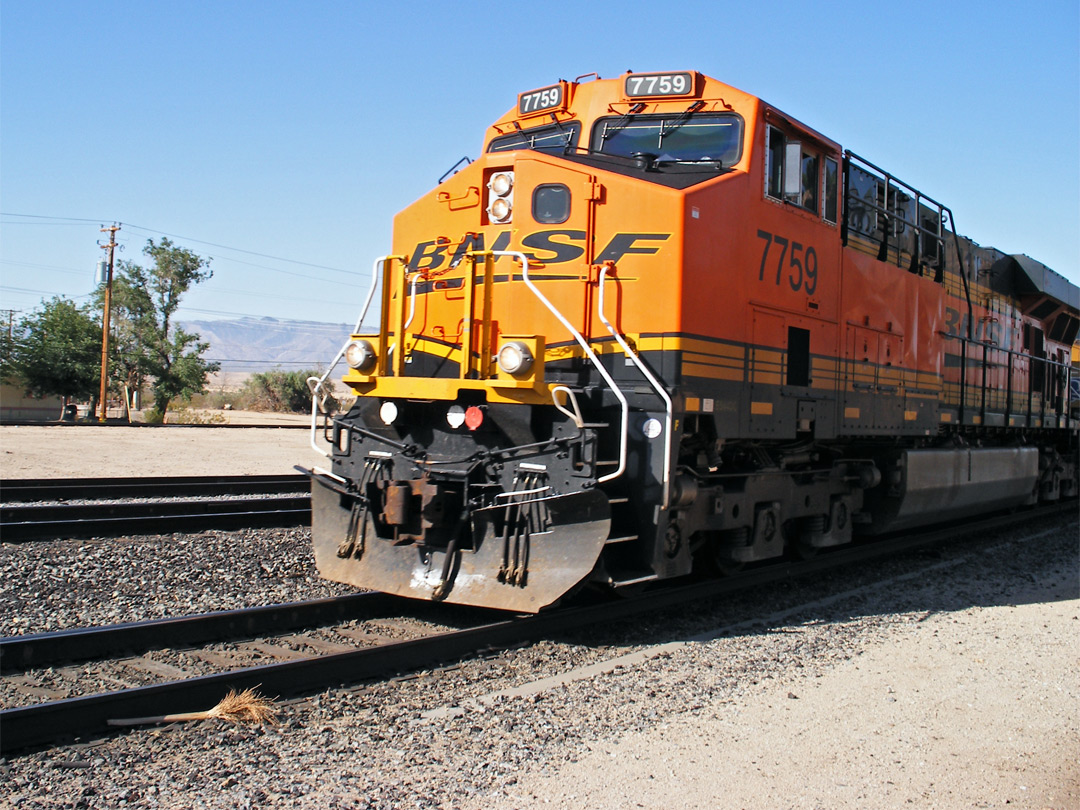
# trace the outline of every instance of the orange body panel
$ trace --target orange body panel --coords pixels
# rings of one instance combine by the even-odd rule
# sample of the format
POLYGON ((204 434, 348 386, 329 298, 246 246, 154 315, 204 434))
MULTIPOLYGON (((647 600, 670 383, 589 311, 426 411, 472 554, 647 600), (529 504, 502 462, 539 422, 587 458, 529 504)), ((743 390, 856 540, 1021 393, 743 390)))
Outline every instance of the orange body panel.
MULTIPOLYGON (((731 435, 775 434, 778 420, 792 434, 798 401, 813 412, 821 436, 883 432, 927 436, 950 417, 939 417, 939 405, 959 404, 960 369, 947 369, 948 335, 963 336, 967 305, 956 271, 937 282, 931 275, 907 272, 894 244, 889 261, 880 261, 866 245, 842 246, 843 195, 826 214, 824 161, 843 164, 841 146, 755 98, 709 78, 693 74, 693 91, 673 98, 625 98, 627 75, 617 80, 565 83, 534 94, 522 105, 559 103, 543 111, 514 109, 488 129, 485 145, 543 126, 576 131, 578 152, 593 141, 601 121, 617 129, 631 115, 730 114, 742 123, 742 144, 737 159, 714 176, 681 188, 643 180, 641 175, 574 159, 573 154, 525 149, 488 152, 395 217, 393 253, 407 257, 408 281, 398 278, 394 292, 420 290, 404 308, 416 308, 406 331, 407 367, 422 352, 428 371, 404 369, 407 377, 497 377, 492 360, 505 336, 535 336, 545 343, 544 362, 562 364, 583 354, 573 335, 525 284, 516 258, 495 257, 493 290, 468 292, 474 250, 521 251, 529 255, 529 273, 540 291, 599 354, 617 350, 599 317, 599 268, 608 266, 607 316, 639 351, 656 353, 667 383, 687 399, 713 398, 728 415, 723 428, 731 435), (804 204, 770 186, 770 140, 777 132, 815 161, 816 202, 804 204), (546 224, 529 215, 537 187, 564 186, 571 200, 566 219, 546 224), (512 216, 500 224, 488 210, 491 178, 503 171, 513 175, 512 216), (808 376, 791 372, 791 335, 809 342, 808 376), (454 375, 445 369, 460 366, 464 334, 469 333, 470 370, 454 375)), ((976 291, 972 311, 978 336, 991 334, 1019 353, 1020 314, 1012 303, 976 291)), ((981 362, 962 379, 965 385, 997 391, 1028 386, 1028 362, 1019 356, 1006 363, 981 362)), ((489 398, 539 402, 549 397, 542 374, 514 392, 486 390, 489 398)), ((401 393, 369 376, 352 374, 346 378, 362 393, 401 393)), ((436 398, 454 398, 456 391, 485 386, 463 382, 430 389, 436 398)))

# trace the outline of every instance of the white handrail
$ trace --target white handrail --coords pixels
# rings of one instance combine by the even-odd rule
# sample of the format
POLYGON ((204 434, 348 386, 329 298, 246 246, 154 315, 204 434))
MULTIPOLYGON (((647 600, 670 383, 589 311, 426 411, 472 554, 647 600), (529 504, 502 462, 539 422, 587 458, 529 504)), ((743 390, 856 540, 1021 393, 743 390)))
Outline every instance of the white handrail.
POLYGON ((669 487, 673 432, 672 430, 673 410, 672 400, 659 382, 621 335, 608 320, 605 311, 605 282, 609 267, 605 265, 600 272, 598 310, 599 318, 627 355, 646 378, 665 404, 665 430, 666 434, 663 475, 663 496, 662 509, 666 510, 669 505, 669 487))
MULTIPOLYGON (((332 454, 318 446, 316 442, 318 424, 317 423, 319 409, 318 408, 318 402, 319 398, 317 393, 313 392, 312 397, 312 408, 311 427, 309 440, 312 448, 318 453, 327 458, 331 458, 332 454)), ((308 379, 309 385, 311 380, 318 380, 318 378, 312 377, 308 379)))
POLYGON ((621 476, 625 470, 627 454, 629 413, 628 403, 624 394, 609 374, 583 336, 539 290, 529 277, 528 260, 524 253, 513 251, 490 251, 491 255, 516 257, 521 261, 523 279, 530 290, 548 309, 572 335, 620 402, 622 421, 620 440, 620 454, 618 468, 612 473, 597 479, 597 483, 603 483, 621 476))
MULTIPOLYGON (((402 328, 402 335, 398 338, 403 340, 406 331, 414 320, 416 308, 416 287, 421 274, 417 271, 410 282, 409 291, 410 308, 408 318, 402 328)), ((395 343, 391 344, 387 351, 388 355, 395 350, 397 343, 395 340, 395 343)), ((406 275, 408 271, 406 268, 406 275)))
POLYGON ((580 431, 584 426, 584 421, 575 394, 569 387, 563 385, 559 385, 552 388, 551 393, 554 406, 565 415, 573 420, 576 426, 580 431), (572 411, 559 403, 557 393, 565 393, 568 401, 573 409, 572 411))
POLYGON ((317 452, 325 457, 330 458, 332 454, 319 447, 316 442, 317 432, 317 419, 319 407, 320 393, 325 382, 344 354, 351 341, 351 334, 358 333, 372 301, 381 276, 380 265, 387 261, 398 257, 388 255, 379 258, 374 261, 372 269, 372 281, 363 307, 350 335, 337 354, 325 373, 320 377, 311 376, 306 381, 312 393, 312 415, 310 437, 311 447, 317 452))

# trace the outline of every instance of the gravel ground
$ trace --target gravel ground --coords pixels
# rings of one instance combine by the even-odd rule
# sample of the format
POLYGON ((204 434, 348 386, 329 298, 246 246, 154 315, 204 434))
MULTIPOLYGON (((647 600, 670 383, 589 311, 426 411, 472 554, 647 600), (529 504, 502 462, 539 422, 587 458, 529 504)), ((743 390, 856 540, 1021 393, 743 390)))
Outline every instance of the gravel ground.
MULTIPOLYGON (((997 536, 930 555, 917 553, 808 581, 771 586, 688 613, 685 609, 548 642, 409 679, 328 692, 284 706, 281 727, 230 727, 213 721, 130 732, 103 740, 20 756, 2 764, 7 805, 19 807, 126 807, 475 808, 550 805, 568 807, 989 807, 1076 808, 1080 803, 1077 775, 1077 534, 1071 520, 1022 544, 997 536), (515 697, 496 697, 485 707, 469 703, 474 698, 690 636, 726 626, 729 632, 714 640, 675 646, 630 666, 515 697)), ((239 581, 211 578, 207 589, 229 593, 239 581)))
MULTIPOLYGON (((893 808, 1080 808, 1078 638, 1080 603, 1077 518, 1071 517, 1050 532, 1038 525, 927 554, 912 554, 803 581, 770 586, 711 604, 581 633, 404 679, 327 692, 283 705, 281 726, 252 728, 211 721, 140 730, 0 761, 0 807, 394 808, 645 807, 893 808), (670 644, 717 629, 728 628, 712 640, 670 644), (576 672, 562 684, 531 687, 537 680, 576 672), (582 667, 613 660, 599 675, 582 667)), ((304 531, 182 535, 101 542, 65 541, 2 547, 4 633, 20 632, 326 595, 337 588, 314 578, 304 531)), ((84 426, 18 436, 0 426, 0 472, 6 477, 140 475, 183 474, 278 472, 318 461, 298 431, 96 428, 110 433, 75 449, 84 426), (12 464, 32 451, 38 467, 12 464)))
POLYGON ((75 627, 133 621, 330 596, 355 590, 318 579, 315 573, 308 529, 294 528, 101 539, 44 541, 5 545, 0 560, 0 575, 5 583, 19 583, 0 592, 0 635, 35 633, 75 627))

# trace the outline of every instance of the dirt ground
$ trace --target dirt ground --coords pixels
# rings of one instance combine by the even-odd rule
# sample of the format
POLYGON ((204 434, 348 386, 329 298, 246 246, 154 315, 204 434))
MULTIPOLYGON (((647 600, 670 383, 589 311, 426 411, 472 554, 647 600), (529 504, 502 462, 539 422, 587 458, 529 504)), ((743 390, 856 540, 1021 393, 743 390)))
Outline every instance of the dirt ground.
POLYGON ((310 432, 299 427, 309 423, 309 417, 287 415, 232 412, 227 415, 234 425, 267 425, 238 428, 181 426, 67 425, 0 425, 0 480, 47 477, 70 478, 164 476, 284 474, 294 472, 293 465, 314 466, 325 460, 310 447, 310 432))
MULTIPOLYGON (((1056 570, 1054 580, 1032 581, 1030 594, 1010 594, 1008 601, 914 619, 903 632, 821 677, 757 684, 748 700, 712 707, 711 716, 681 720, 624 736, 611 746, 581 753, 579 760, 553 772, 523 776, 504 803, 485 802, 484 807, 705 807, 836 808, 903 807, 975 808, 1005 806, 1060 810, 1080 809, 1080 611, 1075 564, 1056 570)), ((307 430, 279 426, 236 428, 44 425, 0 427, 0 478, 138 476, 289 473, 294 465, 319 466, 325 460, 311 448, 307 430)), ((236 418, 257 422, 257 416, 236 414, 236 418)))
POLYGON ((1061 570, 1058 576, 1032 583, 1026 591, 1009 593, 1010 603, 914 617, 857 657, 813 677, 784 672, 783 676, 756 684, 746 699, 705 706, 701 717, 684 717, 582 752, 580 758, 555 771, 520 779, 503 802, 483 802, 483 810, 520 810, 543 807, 587 807, 595 810, 673 807, 718 810, 746 808, 857 809, 866 808, 1031 808, 1035 810, 1077 810, 1080 806, 1080 732, 1078 726, 1080 601, 1076 597, 1076 570, 1061 570))

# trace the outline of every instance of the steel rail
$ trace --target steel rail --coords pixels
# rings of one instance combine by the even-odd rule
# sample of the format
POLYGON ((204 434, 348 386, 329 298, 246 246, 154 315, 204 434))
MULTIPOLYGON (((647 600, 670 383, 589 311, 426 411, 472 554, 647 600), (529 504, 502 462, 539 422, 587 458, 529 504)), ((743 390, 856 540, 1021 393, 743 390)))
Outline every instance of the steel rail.
POLYGON ((310 524, 310 494, 221 500, 142 502, 117 502, 82 505, 43 505, 0 506, 0 538, 5 542, 18 542, 58 537, 95 537, 201 531, 209 529, 231 530, 245 528, 289 527, 310 524))
POLYGON ((13 636, 0 638, 0 675, 8 675, 32 668, 43 668, 63 663, 105 659, 125 654, 136 654, 156 649, 171 648, 282 633, 293 629, 313 627, 356 618, 376 618, 393 609, 400 613, 400 600, 385 594, 368 592, 314 600, 237 609, 96 627, 74 628, 54 632, 13 636))
MULTIPOLYGON (((148 431, 163 430, 260 430, 307 430, 307 424, 275 423, 230 424, 226 423, 196 424, 176 424, 154 425, 143 423, 134 423, 111 416, 107 422, 93 422, 93 427, 139 429, 148 431)), ((90 424, 90 422, 77 423, 73 422, 30 420, 23 419, 19 420, 5 420, 4 425, 18 426, 51 427, 76 430, 82 424, 90 424)))
POLYGON ((124 478, 17 479, 4 481, 0 491, 0 503, 9 503, 54 500, 103 499, 228 495, 260 493, 269 494, 302 493, 310 490, 310 482, 306 476, 291 473, 274 475, 124 478))
POLYGON ((756 587, 951 540, 1075 510, 1074 500, 1051 507, 983 520, 837 549, 810 559, 747 570, 734 577, 663 589, 634 598, 505 619, 476 627, 347 652, 235 670, 229 672, 110 693, 50 702, 0 711, 0 753, 21 750, 72 735, 96 735, 109 729, 108 719, 162 714, 162 706, 173 712, 198 711, 217 703, 227 689, 259 688, 263 694, 290 697, 466 657, 483 649, 537 640, 595 625, 605 625, 682 604, 704 601, 756 587))

